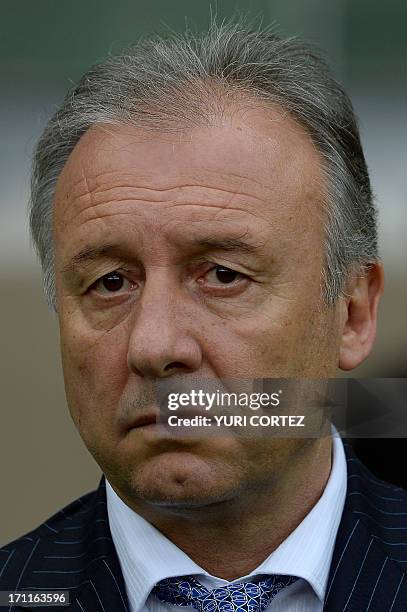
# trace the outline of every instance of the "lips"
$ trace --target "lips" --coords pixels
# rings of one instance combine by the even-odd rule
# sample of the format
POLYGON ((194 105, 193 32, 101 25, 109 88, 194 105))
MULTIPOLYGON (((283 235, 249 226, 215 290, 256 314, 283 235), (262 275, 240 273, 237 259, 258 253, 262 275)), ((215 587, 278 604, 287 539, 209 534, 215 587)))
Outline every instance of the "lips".
POLYGON ((137 428, 157 424, 157 413, 150 413, 152 414, 141 415, 138 417, 131 423, 130 428, 137 428))
MULTIPOLYGON (((142 427, 155 426, 160 429, 163 428, 168 429, 168 426, 164 417, 164 415, 158 412, 154 412, 138 416, 131 421, 128 427, 129 430, 142 427)), ((181 419, 187 418, 190 419, 196 416, 207 416, 207 412, 201 409, 197 409, 196 407, 184 407, 175 412, 167 414, 167 418, 172 413, 181 419)), ((176 430, 181 430, 183 426, 177 426, 176 430)), ((174 430, 172 427, 171 429, 174 434, 174 430)))

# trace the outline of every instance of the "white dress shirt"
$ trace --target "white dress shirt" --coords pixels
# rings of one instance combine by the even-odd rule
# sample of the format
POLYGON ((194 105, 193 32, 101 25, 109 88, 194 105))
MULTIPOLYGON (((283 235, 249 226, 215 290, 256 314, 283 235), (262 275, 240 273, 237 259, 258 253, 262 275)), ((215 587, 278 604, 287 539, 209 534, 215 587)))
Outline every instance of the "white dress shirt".
POLYGON ((324 598, 335 540, 343 509, 346 493, 346 461, 341 437, 334 431, 331 472, 322 496, 296 529, 272 552, 268 558, 249 574, 230 582, 211 575, 199 566, 163 534, 124 503, 106 480, 107 505, 110 528, 124 578, 131 612, 173 612, 177 610, 188 612, 194 609, 189 606, 182 608, 162 602, 149 593, 157 582, 170 576, 193 575, 209 590, 235 582, 250 581, 250 577, 260 574, 285 574, 298 576, 299 580, 281 590, 270 603, 264 612, 322 612, 324 598))

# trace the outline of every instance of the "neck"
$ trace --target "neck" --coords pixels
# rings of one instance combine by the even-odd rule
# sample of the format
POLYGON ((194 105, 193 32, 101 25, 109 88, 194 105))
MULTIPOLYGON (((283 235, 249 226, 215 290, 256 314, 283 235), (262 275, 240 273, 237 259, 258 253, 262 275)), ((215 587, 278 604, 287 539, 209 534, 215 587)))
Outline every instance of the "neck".
POLYGON ((196 563, 211 575, 230 581, 248 574, 261 564, 290 534, 302 521, 321 497, 330 474, 332 444, 331 437, 326 437, 306 446, 300 454, 288 465, 283 477, 276 479, 268 486, 264 484, 260 488, 249 490, 233 499, 203 507, 159 509, 124 501, 158 529, 196 563))

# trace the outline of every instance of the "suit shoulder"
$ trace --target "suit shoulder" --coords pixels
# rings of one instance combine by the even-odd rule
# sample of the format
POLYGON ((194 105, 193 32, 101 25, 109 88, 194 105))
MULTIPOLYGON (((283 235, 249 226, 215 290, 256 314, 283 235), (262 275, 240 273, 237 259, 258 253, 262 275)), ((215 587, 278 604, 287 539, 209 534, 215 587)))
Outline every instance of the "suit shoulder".
POLYGON ((361 489, 365 491, 369 491, 373 496, 386 501, 396 501, 407 505, 407 490, 394 484, 383 480, 376 476, 361 460, 348 442, 343 440, 346 454, 348 481, 348 488, 352 491, 355 489, 361 489))
POLYGON ((386 557, 399 564, 404 572, 407 564, 407 490, 382 480, 377 477, 363 464, 349 446, 346 450, 348 470, 346 508, 352 513, 355 523, 364 526, 370 539, 380 546, 386 557))
POLYGON ((73 501, 58 511, 37 527, 0 548, 0 589, 13 589, 16 585, 16 578, 33 555, 36 549, 41 545, 42 551, 52 551, 55 541, 59 534, 64 534, 68 537, 81 538, 88 528, 88 522, 91 518, 95 497, 97 490, 88 493, 73 501))

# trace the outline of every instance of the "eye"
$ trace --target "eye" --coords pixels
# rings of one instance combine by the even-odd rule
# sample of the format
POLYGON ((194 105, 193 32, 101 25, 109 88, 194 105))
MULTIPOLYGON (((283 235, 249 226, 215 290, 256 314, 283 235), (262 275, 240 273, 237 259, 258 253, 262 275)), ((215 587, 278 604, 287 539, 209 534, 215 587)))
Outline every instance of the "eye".
POLYGON ((209 270, 206 276, 209 281, 216 281, 221 284, 231 284, 236 281, 246 278, 243 274, 223 266, 219 265, 209 270))
POLYGON ((133 286, 120 272, 114 271, 103 276, 95 282, 91 287, 100 294, 109 295, 107 294, 117 293, 128 290, 133 286))

